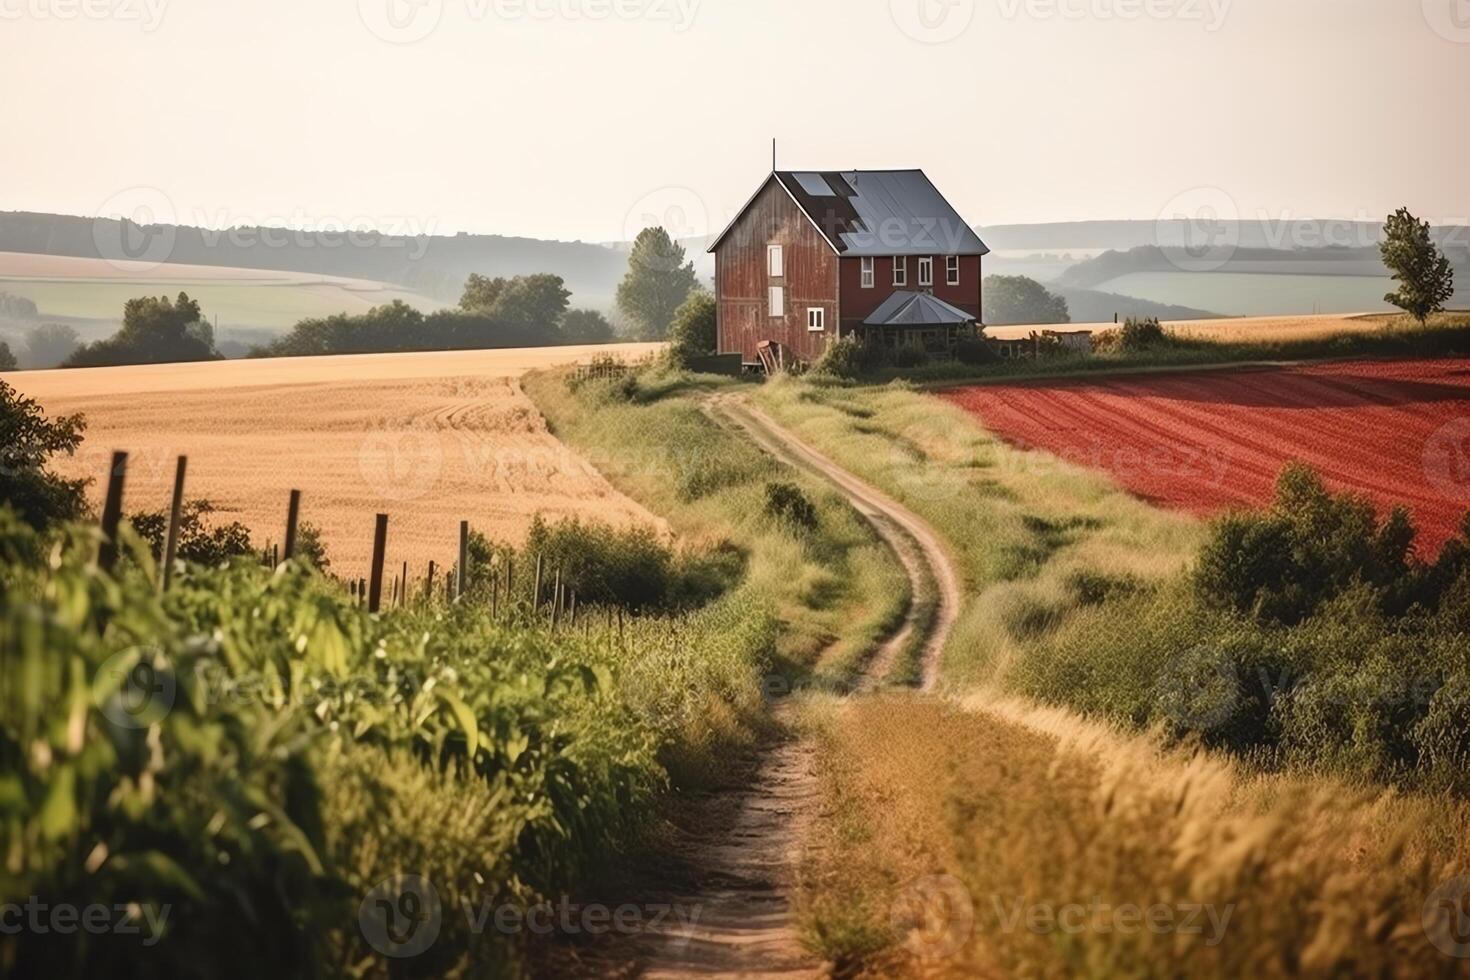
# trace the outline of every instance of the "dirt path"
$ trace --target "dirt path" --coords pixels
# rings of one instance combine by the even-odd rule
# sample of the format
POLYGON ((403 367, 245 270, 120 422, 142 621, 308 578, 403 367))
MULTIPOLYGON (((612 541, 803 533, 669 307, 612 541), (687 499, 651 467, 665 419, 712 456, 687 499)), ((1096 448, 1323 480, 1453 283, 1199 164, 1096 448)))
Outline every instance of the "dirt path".
MULTIPOLYGON (((714 977, 828 978, 832 969, 804 949, 787 896, 794 890, 801 859, 800 846, 817 807, 819 794, 814 747, 788 733, 786 705, 778 704, 774 715, 784 732, 756 750, 748 761, 749 777, 693 802, 677 819, 665 867, 650 869, 640 902, 646 907, 671 907, 675 912, 660 923, 601 950, 565 975, 665 978, 714 977)), ((707 408, 717 419, 743 428, 765 452, 833 483, 894 551, 911 580, 915 597, 934 595, 932 616, 919 601, 911 603, 904 624, 873 653, 856 688, 867 693, 881 686, 917 631, 927 632, 921 654, 923 687, 934 687, 941 652, 957 613, 959 577, 935 534, 917 516, 836 465, 744 401, 726 396, 712 399, 707 408)))
MULTIPOLYGON (((922 689, 932 691, 938 681, 940 657, 959 611, 960 577, 939 536, 921 518, 889 496, 848 472, 746 401, 729 395, 713 399, 712 411, 744 428, 764 450, 789 464, 820 476, 840 491, 894 551, 910 579, 916 597, 933 590, 936 609, 920 656, 922 689)), ((868 667, 865 688, 879 683, 907 644, 916 627, 913 608, 903 627, 879 649, 868 667)))

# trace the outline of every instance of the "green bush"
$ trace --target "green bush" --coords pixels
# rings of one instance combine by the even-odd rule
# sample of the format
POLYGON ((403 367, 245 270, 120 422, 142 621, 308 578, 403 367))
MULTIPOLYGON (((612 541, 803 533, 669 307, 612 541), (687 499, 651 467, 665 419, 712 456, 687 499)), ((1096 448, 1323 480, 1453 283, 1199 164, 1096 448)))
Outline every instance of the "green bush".
MULTIPOLYGON (((185 502, 181 512, 177 550, 177 560, 198 564, 213 566, 225 563, 232 558, 257 554, 248 529, 238 521, 211 527, 206 521, 207 516, 215 512, 214 504, 207 500, 185 502)), ((135 531, 148 545, 155 562, 162 560, 170 515, 163 511, 136 515, 131 519, 135 531)))
POLYGON ((922 367, 930 363, 930 355, 923 349, 910 346, 901 346, 893 349, 888 353, 888 362, 892 367, 900 369, 912 369, 922 367))
POLYGON ((533 522, 523 552, 523 564, 533 563, 538 556, 543 562, 544 580, 549 592, 555 574, 560 573, 562 584, 583 603, 617 606, 634 612, 686 610, 708 603, 728 589, 740 576, 743 564, 737 552, 722 547, 707 555, 678 554, 647 527, 623 529, 571 519, 552 525, 538 516, 533 522))
POLYGON ((21 518, 34 527, 43 529, 56 523, 80 517, 86 508, 85 489, 88 481, 63 479, 50 474, 46 468, 51 458, 58 454, 72 455, 81 444, 86 421, 79 415, 48 419, 38 402, 20 395, 11 385, 0 380, 0 500, 18 512, 21 518))
POLYGON ((1119 343, 1122 350, 1128 352, 1144 351, 1164 345, 1169 340, 1168 336, 1157 318, 1130 318, 1126 319, 1119 334, 1119 343))
POLYGON ((820 376, 848 380, 855 380, 874 369, 881 360, 881 352, 877 347, 861 339, 854 333, 831 341, 822 355, 813 366, 813 374, 820 376))
POLYGON ((956 360, 965 365, 976 366, 994 363, 999 360, 995 352, 983 337, 967 337, 960 340, 956 345, 954 353, 956 360))
POLYGON ((788 528, 800 532, 810 532, 818 527, 818 516, 816 507, 799 486, 785 481, 767 483, 765 487, 765 502, 764 509, 767 516, 788 528))

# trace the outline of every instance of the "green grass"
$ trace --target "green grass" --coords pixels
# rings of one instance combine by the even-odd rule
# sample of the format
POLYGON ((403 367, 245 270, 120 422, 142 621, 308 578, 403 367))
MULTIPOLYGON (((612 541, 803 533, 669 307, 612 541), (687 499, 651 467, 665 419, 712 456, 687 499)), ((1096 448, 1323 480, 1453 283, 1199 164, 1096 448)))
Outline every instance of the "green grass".
POLYGON ((1195 553, 1204 528, 1191 518, 1154 509, 1125 493, 1106 476, 1066 464, 1046 454, 1017 450, 978 427, 964 411, 898 382, 886 386, 842 387, 787 380, 767 385, 755 397, 773 417, 855 474, 885 490, 933 525, 950 544, 965 581, 965 602, 944 657, 944 676, 949 683, 1001 682, 1036 633, 1088 608, 1099 587, 1132 581, 1157 582, 1177 575, 1195 553))
POLYGON ((810 677, 836 686, 848 682, 882 636, 900 622, 909 599, 906 578, 871 529, 827 483, 794 471, 759 451, 745 434, 718 422, 701 404, 709 394, 732 389, 736 382, 656 373, 644 376, 630 401, 605 383, 570 391, 562 374, 545 373, 528 377, 524 388, 547 417, 556 435, 586 456, 617 487, 667 519, 684 540, 708 544, 730 542, 747 557, 747 576, 741 590, 781 622, 778 673, 772 688, 802 683, 810 677), (775 481, 796 483, 817 508, 817 527, 811 532, 796 532, 765 514, 766 486, 775 481))

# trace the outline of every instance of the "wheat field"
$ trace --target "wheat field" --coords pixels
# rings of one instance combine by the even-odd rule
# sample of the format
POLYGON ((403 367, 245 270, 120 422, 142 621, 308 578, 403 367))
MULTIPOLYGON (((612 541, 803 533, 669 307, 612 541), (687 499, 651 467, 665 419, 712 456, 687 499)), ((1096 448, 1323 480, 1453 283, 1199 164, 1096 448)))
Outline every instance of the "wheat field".
MULTIPOLYGON (((1237 317, 1215 319, 1164 321, 1165 328, 1192 339, 1220 342, 1313 340, 1337 334, 1375 331, 1394 318, 1391 314, 1371 314, 1351 315, 1326 314, 1318 315, 1237 317)), ((1051 326, 1015 325, 986 327, 986 335, 998 339, 1023 339, 1033 331, 1052 330, 1087 330, 1098 331, 1114 328, 1113 323, 1077 323, 1051 326)))
POLYGON ((646 355, 651 344, 610 348, 565 348, 278 359, 14 373, 0 376, 53 414, 83 413, 88 423, 82 450, 53 467, 64 476, 94 478, 89 495, 98 506, 111 451, 122 448, 130 453, 125 508, 130 513, 167 509, 177 456, 188 455, 187 497, 212 501, 219 520, 243 522, 260 545, 282 540, 289 490, 303 490, 302 520, 320 527, 334 573, 351 578, 368 574, 375 514, 389 514, 388 569, 408 562, 414 576, 422 576, 430 559, 444 567, 454 562, 461 519, 492 538, 519 543, 532 517, 582 516, 622 526, 640 522, 663 530, 662 522, 617 491, 598 472, 617 460, 587 460, 554 438, 518 383, 525 371, 585 361, 595 352, 611 350, 628 359, 646 355))

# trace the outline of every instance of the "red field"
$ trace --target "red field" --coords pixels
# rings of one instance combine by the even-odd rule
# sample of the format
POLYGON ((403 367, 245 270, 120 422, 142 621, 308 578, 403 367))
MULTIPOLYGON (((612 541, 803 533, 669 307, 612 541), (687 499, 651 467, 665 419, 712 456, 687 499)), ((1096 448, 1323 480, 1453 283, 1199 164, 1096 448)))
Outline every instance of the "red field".
POLYGON ((1316 467, 1334 487, 1363 492, 1383 506, 1407 504, 1421 530, 1421 548, 1432 553, 1453 536, 1470 505, 1470 358, 1432 361, 1356 362, 1286 369, 1192 373, 974 387, 944 392, 944 397, 978 415, 986 427, 1020 446, 1045 450, 1073 462, 1110 471, 1126 488, 1146 499, 1202 515, 1267 502, 1283 464, 1298 459, 1316 467))

